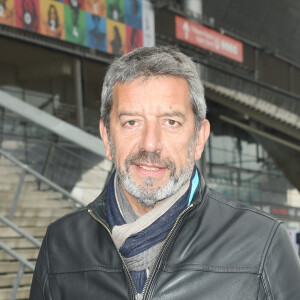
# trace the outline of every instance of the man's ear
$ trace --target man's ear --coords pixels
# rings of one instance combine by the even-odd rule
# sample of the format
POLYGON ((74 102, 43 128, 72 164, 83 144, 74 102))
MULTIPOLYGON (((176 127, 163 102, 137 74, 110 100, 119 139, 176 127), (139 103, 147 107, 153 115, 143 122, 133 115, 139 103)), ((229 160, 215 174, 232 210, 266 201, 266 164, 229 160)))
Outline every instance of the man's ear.
POLYGON ((107 131, 107 129, 105 125, 103 120, 101 119, 99 123, 99 127, 100 135, 103 141, 105 147, 105 151, 106 157, 110 160, 112 160, 112 156, 111 149, 109 142, 107 131))
POLYGON ((206 119, 202 121, 200 129, 198 133, 198 134, 195 147, 195 160, 199 160, 201 157, 202 153, 204 149, 205 144, 210 134, 210 124, 208 120, 206 119))

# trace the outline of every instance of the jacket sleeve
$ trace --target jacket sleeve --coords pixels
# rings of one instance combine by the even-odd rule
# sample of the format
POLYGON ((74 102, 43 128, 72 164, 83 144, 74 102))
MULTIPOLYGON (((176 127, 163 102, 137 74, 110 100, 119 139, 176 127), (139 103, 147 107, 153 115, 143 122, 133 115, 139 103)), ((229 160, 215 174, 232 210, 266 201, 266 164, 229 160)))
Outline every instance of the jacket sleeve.
POLYGON ((266 255, 262 272, 262 276, 263 286, 268 299, 293 300, 300 299, 300 260, 285 228, 283 224, 280 224, 272 238, 269 248, 266 255))
POLYGON ((49 264, 47 244, 49 227, 43 240, 39 254, 36 263, 32 281, 30 293, 30 300, 48 300, 52 299, 49 292, 48 283, 48 276, 49 264))

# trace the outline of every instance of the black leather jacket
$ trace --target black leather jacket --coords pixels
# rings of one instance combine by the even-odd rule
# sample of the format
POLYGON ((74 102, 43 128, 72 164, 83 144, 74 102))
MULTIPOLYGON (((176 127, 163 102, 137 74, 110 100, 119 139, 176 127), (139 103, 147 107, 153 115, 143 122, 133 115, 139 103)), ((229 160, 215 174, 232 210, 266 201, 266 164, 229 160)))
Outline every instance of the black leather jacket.
MULTIPOLYGON (((167 238, 156 261, 154 269, 146 283, 143 294, 143 299, 189 300, 194 299, 212 300, 229 299, 238 300, 259 299, 278 299, 293 300, 300 299, 300 268, 299 259, 281 222, 273 217, 237 202, 228 200, 204 186, 196 192, 192 204, 181 214, 167 238)), ((105 192, 87 207, 60 219, 49 226, 38 258, 32 284, 30 300, 94 300, 104 299, 108 300, 135 299, 135 289, 129 273, 112 240, 105 216, 105 192)))

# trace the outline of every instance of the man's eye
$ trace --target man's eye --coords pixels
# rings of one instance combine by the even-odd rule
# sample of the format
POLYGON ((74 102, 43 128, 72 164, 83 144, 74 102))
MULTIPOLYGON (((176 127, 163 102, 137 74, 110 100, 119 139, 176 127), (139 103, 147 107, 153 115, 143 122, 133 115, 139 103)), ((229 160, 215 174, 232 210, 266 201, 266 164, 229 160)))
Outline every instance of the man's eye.
POLYGON ((167 120, 166 124, 172 127, 174 127, 178 125, 179 123, 177 121, 173 120, 167 120))
POLYGON ((136 121, 132 120, 128 121, 124 124, 130 126, 134 126, 138 123, 136 121))

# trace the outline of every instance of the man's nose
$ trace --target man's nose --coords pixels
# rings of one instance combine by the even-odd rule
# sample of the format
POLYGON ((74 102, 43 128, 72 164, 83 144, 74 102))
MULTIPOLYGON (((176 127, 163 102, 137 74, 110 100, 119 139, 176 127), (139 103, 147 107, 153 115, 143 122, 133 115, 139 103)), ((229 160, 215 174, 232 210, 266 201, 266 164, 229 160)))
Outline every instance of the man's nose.
POLYGON ((154 121, 152 122, 147 122, 145 126, 143 131, 143 135, 141 139, 141 143, 140 148, 146 151, 151 152, 155 152, 160 151, 162 146, 161 139, 161 129, 158 123, 154 121))

